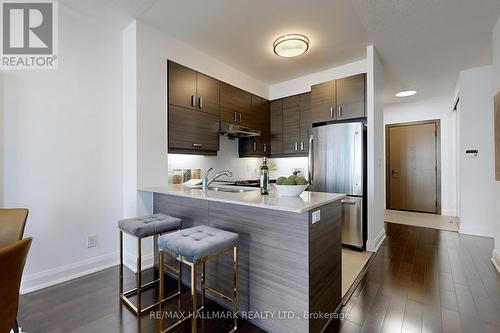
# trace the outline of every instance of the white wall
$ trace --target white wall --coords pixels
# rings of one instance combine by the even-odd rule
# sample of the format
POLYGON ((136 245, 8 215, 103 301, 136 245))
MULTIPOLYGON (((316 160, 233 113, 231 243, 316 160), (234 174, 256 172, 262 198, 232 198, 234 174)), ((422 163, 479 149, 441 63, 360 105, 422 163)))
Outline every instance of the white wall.
POLYGON ((456 183, 457 183, 456 174, 456 117, 457 113, 453 111, 453 96, 442 96, 409 102, 405 102, 387 105, 384 106, 384 124, 390 124, 440 119, 441 141, 441 214, 448 216, 458 216, 457 208, 456 183))
MULTIPOLYGON (((493 94, 500 92, 500 16, 493 31, 493 94)), ((494 257, 497 268, 500 273, 500 205, 496 204, 495 218, 495 227, 496 231, 494 257)), ((499 203, 500 201, 500 181, 495 181, 494 188, 495 186, 496 203, 499 203)))
POLYGON ((2 91, 3 127, 4 182, 2 207, 26 207, 31 210, 24 235, 34 237, 25 269, 22 290, 27 291, 109 266, 117 263, 118 242, 116 222, 122 215, 122 185, 121 96, 122 92, 121 33, 73 11, 60 4, 59 25, 59 70, 13 70, 3 72, 4 83, 2 91), (98 234, 98 246, 89 250, 86 246, 86 235, 98 234))
POLYGON ((384 221, 384 133, 384 119, 382 98, 384 82, 383 71, 384 73, 383 65, 374 46, 372 45, 367 47, 367 61, 366 65, 367 77, 367 174, 368 218, 367 216, 368 231, 367 250, 372 251, 376 251, 379 247, 385 238, 384 221))
POLYGON ((458 114, 460 125, 459 155, 460 171, 459 179, 460 193, 460 233, 492 237, 494 233, 495 208, 499 203, 495 200, 494 173, 494 144, 493 123, 492 66, 485 66, 460 72, 459 81, 460 108, 458 114), (476 158, 466 158, 465 153, 466 149, 478 149, 480 155, 476 158))

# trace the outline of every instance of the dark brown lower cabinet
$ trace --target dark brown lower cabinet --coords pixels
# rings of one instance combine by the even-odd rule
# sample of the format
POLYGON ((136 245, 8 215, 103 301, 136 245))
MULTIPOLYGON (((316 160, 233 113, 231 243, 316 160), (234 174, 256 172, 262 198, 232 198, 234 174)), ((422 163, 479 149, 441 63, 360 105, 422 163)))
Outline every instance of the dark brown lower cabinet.
POLYGON ((187 109, 170 105, 168 117, 168 141, 169 153, 178 153, 208 155, 216 155, 219 148, 219 120, 218 116, 211 114, 187 109))

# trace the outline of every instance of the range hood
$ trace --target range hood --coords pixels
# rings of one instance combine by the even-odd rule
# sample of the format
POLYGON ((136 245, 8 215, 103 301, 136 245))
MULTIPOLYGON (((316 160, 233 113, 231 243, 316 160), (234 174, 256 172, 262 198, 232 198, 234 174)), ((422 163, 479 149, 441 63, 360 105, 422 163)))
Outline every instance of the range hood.
POLYGON ((225 122, 221 122, 220 125, 220 134, 222 135, 226 134, 230 137, 236 137, 240 138, 251 137, 261 136, 261 131, 249 128, 249 127, 238 125, 232 124, 225 122))

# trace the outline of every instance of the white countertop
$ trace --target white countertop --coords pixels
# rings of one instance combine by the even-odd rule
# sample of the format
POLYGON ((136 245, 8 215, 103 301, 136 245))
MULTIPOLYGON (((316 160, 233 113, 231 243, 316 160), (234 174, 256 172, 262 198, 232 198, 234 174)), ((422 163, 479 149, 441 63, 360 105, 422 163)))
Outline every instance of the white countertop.
MULTIPOLYGON (((324 205, 344 198, 345 194, 332 193, 314 192, 304 191, 299 197, 284 197, 279 195, 272 189, 270 195, 261 195, 258 188, 248 188, 254 191, 239 193, 234 193, 211 191, 204 192, 200 189, 195 189, 181 185, 174 184, 170 184, 166 186, 140 188, 139 191, 158 193, 190 198, 234 204, 268 209, 298 213, 303 213, 324 205)), ((232 185, 231 188, 239 188, 232 185)), ((217 186, 220 187, 228 187, 226 186, 217 186)))

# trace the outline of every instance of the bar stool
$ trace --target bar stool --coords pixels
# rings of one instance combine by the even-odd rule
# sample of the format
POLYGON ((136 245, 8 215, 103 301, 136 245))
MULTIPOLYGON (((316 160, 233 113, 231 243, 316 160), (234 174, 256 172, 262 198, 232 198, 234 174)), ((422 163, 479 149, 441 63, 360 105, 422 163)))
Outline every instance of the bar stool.
MULTIPOLYGON (((138 316, 158 305, 163 299, 163 297, 158 301, 151 305, 141 309, 141 292, 159 282, 159 278, 144 285, 141 284, 141 266, 142 262, 141 257, 141 240, 148 237, 160 235, 164 233, 175 231, 180 229, 181 225, 181 219, 163 214, 155 214, 150 216, 138 217, 118 221, 118 227, 120 230, 120 264, 119 273, 120 277, 119 286, 120 299, 138 316), (136 260, 137 264, 136 283, 136 287, 126 292, 123 291, 123 234, 125 233, 137 239, 137 256, 136 260), (137 294, 137 306, 134 305, 128 297, 133 294, 137 294)), ((180 270, 176 270, 169 266, 169 268, 180 274, 180 270)), ((178 293, 180 294, 180 285, 178 293)))
MULTIPOLYGON (((159 248, 160 272, 163 272, 164 264, 164 255, 169 255, 181 263, 188 265, 191 269, 191 293, 192 301, 191 332, 195 333, 197 330, 197 313, 205 307, 205 290, 229 302, 233 305, 233 312, 234 328, 229 332, 234 332, 237 328, 238 294, 239 290, 238 283, 238 234, 207 226, 201 225, 160 236, 158 240, 159 248), (217 290, 206 285, 205 266, 206 261, 229 251, 233 251, 233 296, 228 296, 217 290), (202 267, 201 276, 201 307, 197 308, 196 292, 197 276, 197 268, 200 263, 202 267)), ((182 318, 162 331, 162 333, 170 331, 182 324, 190 316, 182 318)), ((160 274, 160 299, 163 300, 164 280, 164 274, 160 274)))

